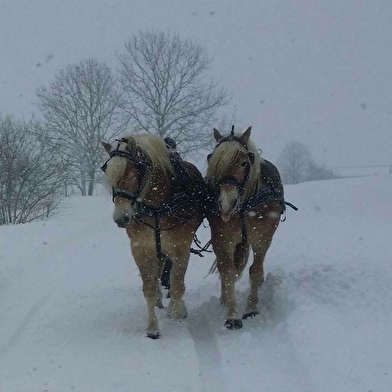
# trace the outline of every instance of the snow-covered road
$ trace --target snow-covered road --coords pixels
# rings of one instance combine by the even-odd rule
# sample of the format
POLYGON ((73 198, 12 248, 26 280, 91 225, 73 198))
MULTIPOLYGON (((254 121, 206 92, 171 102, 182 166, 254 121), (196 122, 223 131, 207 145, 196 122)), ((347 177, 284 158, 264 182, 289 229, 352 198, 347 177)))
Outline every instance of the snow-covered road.
MULTIPOLYGON (((267 278, 261 290, 262 315, 244 322, 243 330, 229 331, 223 328, 223 312, 218 303, 220 285, 218 276, 207 274, 213 260, 213 254, 202 258, 192 255, 186 279, 187 292, 185 296, 189 317, 179 324, 167 318, 164 309, 158 311, 162 338, 156 341, 145 338, 146 307, 136 266, 132 260, 125 231, 118 229, 111 219, 112 208, 110 196, 71 199, 62 215, 49 221, 10 227, 0 227, 0 392, 61 392, 65 391, 100 392, 185 392, 229 392, 233 391, 304 392, 342 391, 347 392, 390 392, 392 387, 392 340, 389 335, 392 322, 392 247, 390 237, 392 230, 392 176, 383 176, 309 183, 286 187, 287 199, 299 207, 297 214, 289 209, 287 220, 278 229, 265 263, 267 278)), ((247 294, 248 282, 245 274, 236 287, 243 306, 247 294)), ((203 243, 209 239, 208 229, 202 228, 198 234, 203 243)))

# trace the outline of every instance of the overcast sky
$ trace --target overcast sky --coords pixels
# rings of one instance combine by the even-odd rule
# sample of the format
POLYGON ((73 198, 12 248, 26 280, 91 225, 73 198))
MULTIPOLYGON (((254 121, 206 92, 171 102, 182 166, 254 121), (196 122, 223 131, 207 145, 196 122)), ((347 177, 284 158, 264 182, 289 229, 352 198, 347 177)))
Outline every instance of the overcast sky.
POLYGON ((265 158, 275 160, 287 142, 297 140, 307 144, 316 160, 331 167, 392 164, 392 2, 388 0, 308 0, 266 1, 201 0, 195 1, 173 0, 76 0, 2 0, 0 14, 0 112, 28 120, 33 112, 37 112, 35 90, 42 84, 48 85, 56 74, 67 65, 92 57, 116 67, 116 52, 121 51, 127 39, 140 29, 153 28, 173 31, 197 41, 214 57, 211 72, 233 95, 232 108, 236 107, 240 126, 253 125, 254 137, 265 158))

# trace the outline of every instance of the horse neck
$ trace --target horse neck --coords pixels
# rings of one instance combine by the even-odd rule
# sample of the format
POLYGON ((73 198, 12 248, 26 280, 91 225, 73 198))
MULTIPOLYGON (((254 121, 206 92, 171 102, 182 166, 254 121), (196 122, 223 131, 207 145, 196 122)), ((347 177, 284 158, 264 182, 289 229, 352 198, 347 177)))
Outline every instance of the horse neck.
POLYGON ((167 176, 162 169, 158 168, 159 169, 155 169, 151 175, 150 183, 147 190, 146 195, 143 200, 145 204, 153 206, 158 206, 169 199, 170 195, 170 188, 167 176))

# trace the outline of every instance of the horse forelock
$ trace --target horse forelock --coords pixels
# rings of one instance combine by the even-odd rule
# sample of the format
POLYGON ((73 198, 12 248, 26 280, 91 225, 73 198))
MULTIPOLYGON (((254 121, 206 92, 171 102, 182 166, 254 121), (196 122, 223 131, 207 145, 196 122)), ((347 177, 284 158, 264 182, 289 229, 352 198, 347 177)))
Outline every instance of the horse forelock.
POLYGON ((210 157, 207 172, 207 180, 210 184, 215 185, 225 178, 229 167, 234 164, 240 152, 246 153, 248 152, 252 152, 255 158, 253 163, 250 167, 249 175, 245 187, 245 196, 250 197, 258 186, 260 179, 260 163, 262 160, 257 151, 256 147, 250 139, 247 144, 248 150, 246 150, 238 141, 227 141, 217 146, 210 157))
POLYGON ((163 171, 166 176, 174 172, 174 170, 171 164, 169 154, 167 149, 166 144, 159 136, 147 134, 142 134, 138 135, 133 135, 132 137, 135 142, 136 148, 134 150, 139 151, 145 156, 147 160, 150 165, 153 172, 158 169, 163 171))
MULTIPOLYGON (((165 143, 160 137, 154 135, 144 134, 138 135, 127 136, 119 140, 119 144, 113 146, 111 151, 117 150, 124 151, 135 152, 135 154, 140 154, 140 160, 145 160, 153 172, 158 169, 161 169, 165 176, 174 171, 173 170, 165 143), (134 142, 134 146, 130 151, 127 141, 131 138, 134 142)), ((109 186, 116 187, 124 174, 128 160, 122 157, 114 156, 108 161, 106 172, 106 180, 109 186)))

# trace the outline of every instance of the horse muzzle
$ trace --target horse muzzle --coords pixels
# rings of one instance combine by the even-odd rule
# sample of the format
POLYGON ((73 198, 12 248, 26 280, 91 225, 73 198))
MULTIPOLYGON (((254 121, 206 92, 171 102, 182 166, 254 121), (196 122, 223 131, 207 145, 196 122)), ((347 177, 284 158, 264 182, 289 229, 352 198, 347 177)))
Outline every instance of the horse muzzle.
POLYGON ((231 218, 232 214, 223 214, 222 212, 221 217, 221 218, 225 224, 226 223, 229 222, 230 218, 231 218))
POLYGON ((131 224, 132 218, 131 220, 128 216, 124 216, 124 217, 117 219, 115 219, 115 222, 119 228, 125 228, 131 224))
POLYGON ((226 223, 230 220, 232 216, 236 211, 238 204, 238 199, 233 199, 235 200, 232 200, 228 203, 221 200, 218 201, 219 211, 221 218, 222 219, 224 223, 226 223))
POLYGON ((130 210, 124 211, 116 211, 116 209, 113 215, 113 219, 119 228, 125 228, 129 226, 132 222, 134 213, 133 210, 129 211, 130 210))

